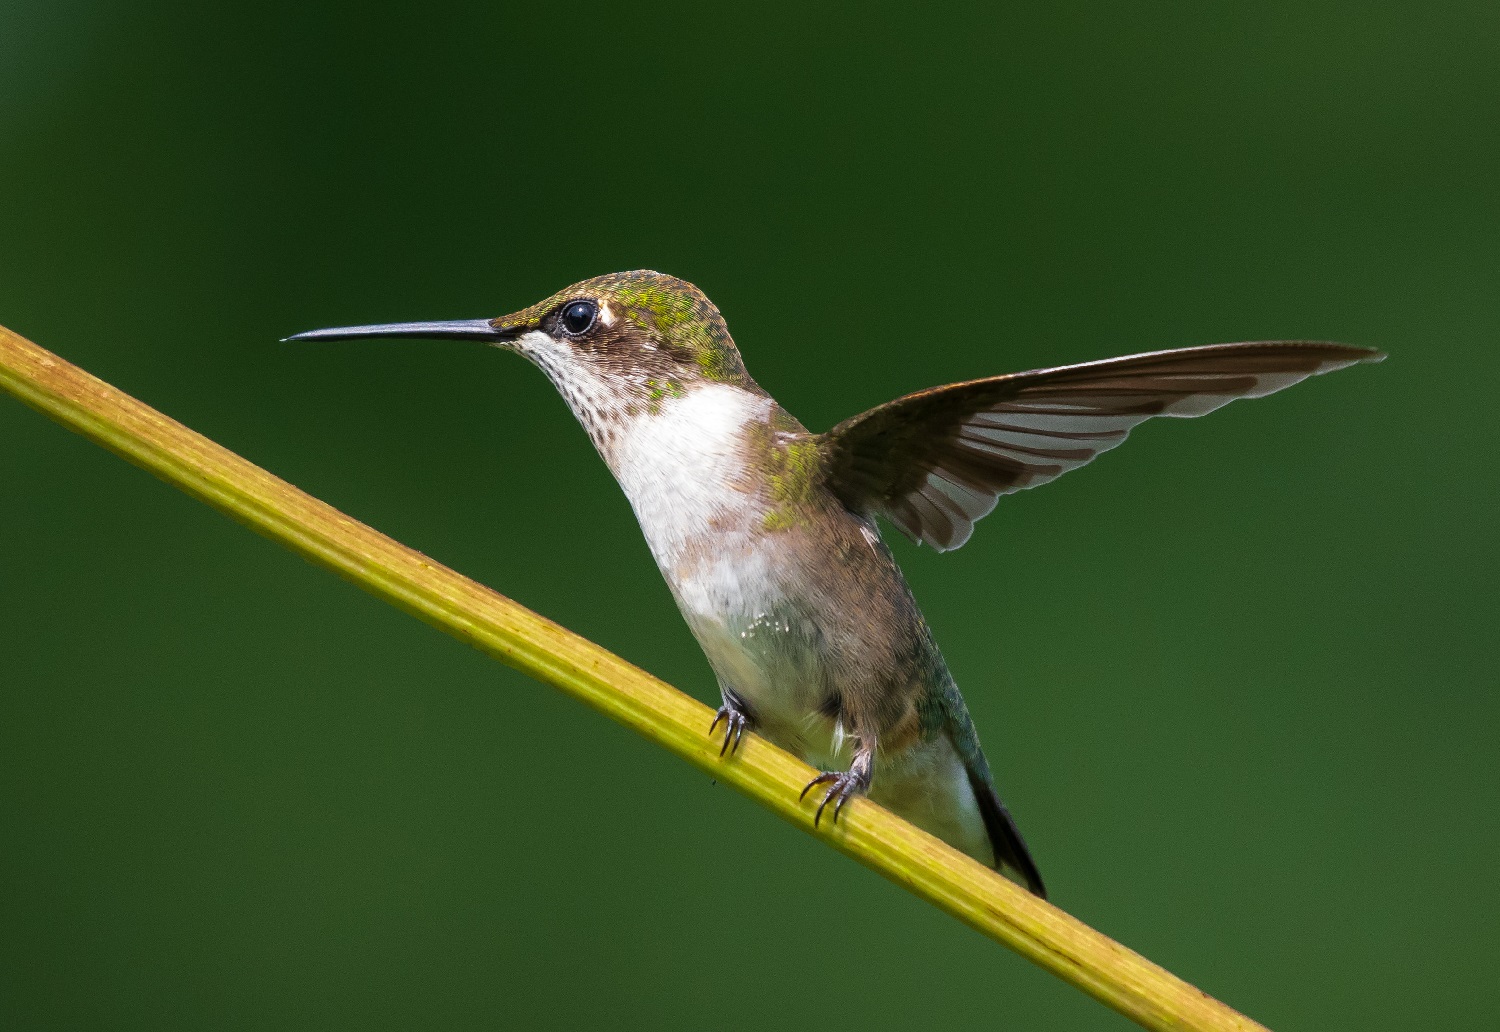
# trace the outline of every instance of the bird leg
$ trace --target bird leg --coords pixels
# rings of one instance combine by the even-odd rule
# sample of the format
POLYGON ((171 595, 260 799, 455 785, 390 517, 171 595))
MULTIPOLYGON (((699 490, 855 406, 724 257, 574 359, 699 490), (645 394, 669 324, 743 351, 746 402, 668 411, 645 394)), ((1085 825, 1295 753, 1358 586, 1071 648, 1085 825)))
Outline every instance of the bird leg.
POLYGON ((873 737, 867 740, 861 737, 854 754, 850 769, 845 771, 823 773, 808 783, 799 796, 799 802, 816 786, 823 784, 830 785, 821 800, 815 813, 814 822, 816 828, 825 809, 832 802, 831 822, 836 823, 843 808, 852 797, 866 794, 871 784, 875 749, 873 737))
POLYGON ((722 721, 725 728, 723 741, 720 751, 722 757, 737 750, 747 729, 753 728, 753 722, 743 701, 731 690, 721 686, 721 697, 724 703, 717 711, 708 733, 712 736, 722 721))

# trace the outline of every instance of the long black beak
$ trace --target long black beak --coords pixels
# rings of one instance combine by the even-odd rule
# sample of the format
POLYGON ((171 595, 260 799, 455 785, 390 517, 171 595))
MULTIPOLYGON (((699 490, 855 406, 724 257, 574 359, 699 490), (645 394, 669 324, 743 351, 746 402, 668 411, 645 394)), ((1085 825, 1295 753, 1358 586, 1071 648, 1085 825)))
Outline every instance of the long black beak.
POLYGON ((362 338, 412 338, 481 340, 493 343, 513 340, 518 332, 515 328, 498 328, 486 319, 470 320, 394 323, 320 329, 298 333, 282 341, 335 340, 362 338))

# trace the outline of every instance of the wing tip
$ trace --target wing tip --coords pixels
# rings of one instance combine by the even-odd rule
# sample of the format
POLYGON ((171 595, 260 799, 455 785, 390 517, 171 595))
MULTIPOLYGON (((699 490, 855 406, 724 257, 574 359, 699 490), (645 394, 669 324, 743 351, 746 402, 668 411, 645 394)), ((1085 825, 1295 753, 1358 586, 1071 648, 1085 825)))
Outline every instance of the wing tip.
POLYGON ((1340 357, 1334 360, 1339 368, 1349 365, 1363 363, 1377 363, 1385 360, 1389 355, 1379 349, 1331 341, 1297 341, 1285 343, 1315 346, 1336 351, 1340 357))

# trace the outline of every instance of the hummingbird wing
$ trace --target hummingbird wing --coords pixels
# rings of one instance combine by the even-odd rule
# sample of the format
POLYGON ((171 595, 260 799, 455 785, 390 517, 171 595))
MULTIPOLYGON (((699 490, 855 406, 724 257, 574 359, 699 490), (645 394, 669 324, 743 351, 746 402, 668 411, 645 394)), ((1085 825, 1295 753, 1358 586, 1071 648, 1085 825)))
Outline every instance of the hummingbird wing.
POLYGON ((975 522, 993 510, 999 496, 1048 482, 1120 444, 1134 426, 1154 416, 1198 417, 1239 398, 1265 396, 1316 374, 1386 357, 1379 351, 1326 342, 1278 341, 1214 345, 1148 353, 957 383, 910 394, 846 420, 819 438, 830 488, 854 511, 880 511, 911 538, 942 551, 958 548, 969 539, 975 522))

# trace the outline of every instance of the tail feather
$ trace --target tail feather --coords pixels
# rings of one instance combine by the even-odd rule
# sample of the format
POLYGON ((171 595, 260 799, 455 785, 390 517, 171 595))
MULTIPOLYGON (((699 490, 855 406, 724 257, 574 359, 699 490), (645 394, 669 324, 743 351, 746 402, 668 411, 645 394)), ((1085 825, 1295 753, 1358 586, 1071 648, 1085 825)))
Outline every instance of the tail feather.
POLYGON ((987 777, 980 774, 971 766, 968 770, 969 782, 987 831, 998 868, 1004 873, 1013 873, 1028 890, 1044 900, 1047 894, 1042 878, 1015 823, 987 777))

